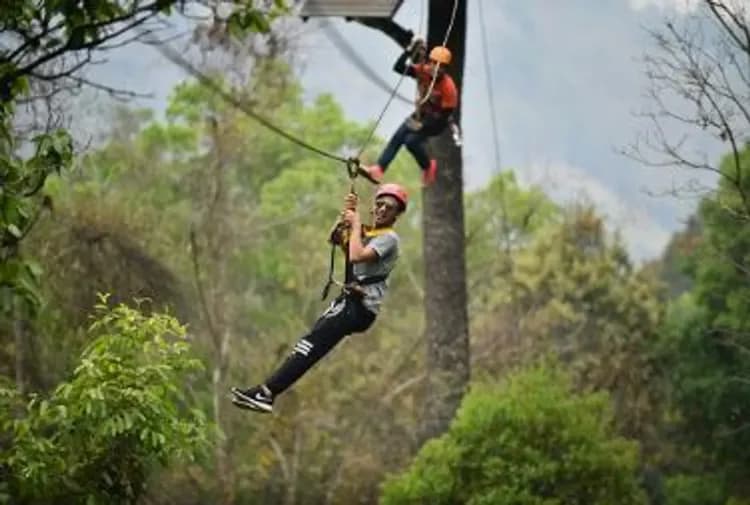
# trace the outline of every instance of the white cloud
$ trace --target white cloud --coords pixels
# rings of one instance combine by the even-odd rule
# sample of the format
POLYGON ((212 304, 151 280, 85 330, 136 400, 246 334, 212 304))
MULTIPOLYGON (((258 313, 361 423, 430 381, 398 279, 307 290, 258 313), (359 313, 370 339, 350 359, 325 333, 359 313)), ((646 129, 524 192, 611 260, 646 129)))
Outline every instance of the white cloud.
POLYGON ((619 230, 633 259, 639 261, 659 256, 670 238, 670 231, 660 224, 654 216, 650 214, 642 199, 648 198, 644 195, 627 200, 586 171, 564 162, 533 162, 518 173, 519 180, 524 184, 539 186, 554 200, 560 203, 579 201, 587 201, 592 203, 603 217, 611 231, 619 230))
POLYGON ((639 11, 649 7, 655 7, 664 10, 674 10, 682 14, 692 12, 697 9, 700 0, 629 0, 629 5, 635 10, 639 11))

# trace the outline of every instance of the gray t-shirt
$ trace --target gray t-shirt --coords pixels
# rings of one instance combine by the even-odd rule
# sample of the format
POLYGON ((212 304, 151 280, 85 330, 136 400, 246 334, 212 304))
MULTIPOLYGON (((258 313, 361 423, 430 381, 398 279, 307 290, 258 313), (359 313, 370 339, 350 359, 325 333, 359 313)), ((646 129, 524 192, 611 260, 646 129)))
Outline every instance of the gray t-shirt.
MULTIPOLYGON (((358 279, 375 276, 389 275, 396 263, 399 253, 399 236, 393 231, 389 231, 381 235, 363 238, 363 245, 371 247, 378 255, 378 259, 374 261, 357 263, 353 264, 353 275, 358 279)), ((366 296, 362 300, 365 307, 372 312, 377 314, 387 289, 387 280, 362 286, 366 296)))

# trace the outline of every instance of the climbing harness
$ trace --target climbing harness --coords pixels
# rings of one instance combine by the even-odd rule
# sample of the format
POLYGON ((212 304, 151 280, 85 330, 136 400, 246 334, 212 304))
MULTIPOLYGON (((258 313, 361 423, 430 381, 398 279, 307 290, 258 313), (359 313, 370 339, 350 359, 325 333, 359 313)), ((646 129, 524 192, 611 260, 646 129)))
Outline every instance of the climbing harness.
MULTIPOLYGON (((388 276, 384 275, 371 276, 364 278, 355 278, 353 271, 353 265, 350 260, 348 250, 349 241, 348 237, 349 233, 340 223, 332 231, 329 241, 331 242, 331 248, 329 265, 328 278, 321 294, 321 300, 325 300, 328 296, 331 285, 338 285, 342 290, 342 294, 354 295, 360 297, 364 294, 361 288, 364 286, 381 282, 385 280, 388 276), (335 259, 337 246, 341 247, 344 251, 345 277, 343 283, 335 279, 335 259), (339 234, 342 238, 337 245, 336 239, 339 234)), ((371 238, 391 232, 393 228, 374 228, 363 226, 362 233, 364 237, 371 238)))
MULTIPOLYGON (((385 280, 377 276, 360 279, 354 279, 352 264, 348 255, 350 230, 342 223, 338 223, 332 230, 329 240, 332 246, 329 266, 328 281, 323 290, 322 299, 326 298, 331 285, 336 284, 342 287, 344 292, 361 292, 361 286, 385 280), (341 246, 345 254, 345 281, 342 285, 334 279, 335 257, 336 245, 341 246)), ((402 186, 394 183, 387 183, 381 185, 376 193, 375 198, 383 196, 389 196, 396 199, 400 203, 402 212, 408 208, 408 194, 402 186)), ((388 227, 378 228, 363 226, 360 232, 366 238, 373 238, 391 232, 392 228, 388 227)))
POLYGON ((460 128, 456 121, 451 117, 449 124, 451 131, 453 140, 456 147, 461 147, 463 144, 462 133, 460 128))

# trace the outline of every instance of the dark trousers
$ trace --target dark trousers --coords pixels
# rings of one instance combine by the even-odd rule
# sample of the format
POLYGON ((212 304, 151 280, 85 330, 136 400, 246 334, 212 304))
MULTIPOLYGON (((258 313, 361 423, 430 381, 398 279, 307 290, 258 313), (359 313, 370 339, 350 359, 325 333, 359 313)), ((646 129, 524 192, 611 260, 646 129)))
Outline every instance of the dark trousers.
POLYGON ((383 151, 378 161, 378 165, 385 171, 393 160, 397 154, 402 145, 405 145, 417 162, 422 170, 426 170, 429 166, 430 160, 424 146, 424 142, 430 135, 423 131, 413 131, 408 128, 407 123, 408 119, 400 126, 390 140, 383 151))
POLYGON ((318 319, 309 333, 300 339, 294 347, 292 354, 285 361, 270 377, 265 384, 274 395, 280 394, 291 386, 345 337, 350 334, 367 330, 373 323, 376 316, 362 305, 361 301, 355 298, 341 296, 334 300, 318 319))

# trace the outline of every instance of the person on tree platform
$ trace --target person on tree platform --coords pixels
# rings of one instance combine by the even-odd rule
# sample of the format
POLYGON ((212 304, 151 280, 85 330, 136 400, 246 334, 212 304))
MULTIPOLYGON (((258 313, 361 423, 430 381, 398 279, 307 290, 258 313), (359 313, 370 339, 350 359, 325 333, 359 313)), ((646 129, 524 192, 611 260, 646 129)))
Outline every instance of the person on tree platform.
POLYGON ((362 173, 373 182, 378 183, 382 180, 385 172, 401 147, 405 145, 417 162, 422 172, 422 182, 426 187, 434 182, 437 174, 437 161, 428 156, 424 144, 428 138, 441 134, 451 123, 453 114, 458 105, 458 91, 454 81, 445 68, 451 63, 452 55, 449 49, 443 46, 436 46, 429 53, 429 62, 423 63, 426 48, 422 39, 415 39, 398 59, 393 68, 395 72, 416 78, 418 90, 417 110, 407 118, 396 131, 382 152, 376 164, 362 169, 362 173), (407 59, 411 59, 411 63, 407 64, 407 59))
POLYGON ((377 190, 372 208, 373 226, 363 226, 357 208, 357 196, 351 192, 345 199, 345 205, 340 218, 332 229, 329 240, 334 246, 340 246, 347 254, 347 277, 341 293, 319 317, 310 331, 297 342, 288 358, 261 384, 247 389, 231 388, 233 403, 238 407, 262 413, 271 413, 275 399, 297 381, 345 337, 353 333, 366 331, 374 322, 379 312, 382 301, 387 291, 387 279, 395 265, 399 255, 399 238, 392 226, 407 208, 408 195, 405 189, 396 183, 382 184, 377 190))

